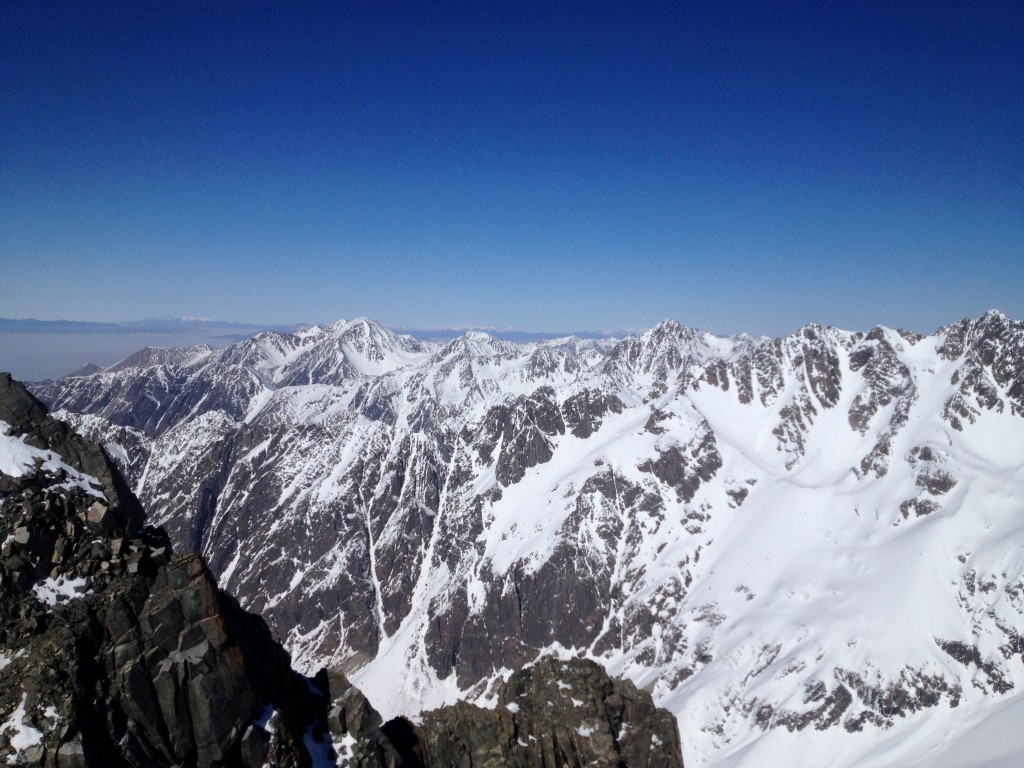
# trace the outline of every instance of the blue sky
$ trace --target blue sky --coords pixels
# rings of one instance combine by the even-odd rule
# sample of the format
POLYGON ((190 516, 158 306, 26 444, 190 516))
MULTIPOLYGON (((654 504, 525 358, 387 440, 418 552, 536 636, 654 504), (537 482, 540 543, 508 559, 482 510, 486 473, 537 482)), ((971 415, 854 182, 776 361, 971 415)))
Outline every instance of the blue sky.
POLYGON ((994 307, 1024 318, 1024 4, 1013 2, 863 3, 514 3, 2 3, 0 11, 0 317, 107 321, 166 316, 198 316, 253 323, 322 322, 364 314, 402 326, 476 325, 553 331, 645 328, 666 317, 713 331, 785 334, 812 320, 858 330, 880 323, 922 331, 994 307))

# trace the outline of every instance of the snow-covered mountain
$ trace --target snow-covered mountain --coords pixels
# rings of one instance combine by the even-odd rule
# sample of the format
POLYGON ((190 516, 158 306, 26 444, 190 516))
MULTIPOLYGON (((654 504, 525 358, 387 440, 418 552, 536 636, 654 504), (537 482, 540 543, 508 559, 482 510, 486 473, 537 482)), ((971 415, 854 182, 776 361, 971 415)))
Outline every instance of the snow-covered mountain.
POLYGON ((678 717, 689 766, 854 765, 1000 765, 1020 749, 1009 725, 1024 709, 1024 325, 992 311, 923 336, 880 327, 864 334, 811 325, 784 339, 722 338, 667 322, 616 343, 570 339, 516 345, 475 331, 443 345, 399 336, 366 318, 296 333, 265 333, 223 350, 144 351, 109 369, 36 385, 33 391, 121 461, 153 521, 166 526, 180 546, 206 555, 221 584, 269 621, 303 669, 341 663, 385 715, 420 710, 458 697, 486 699, 507 672, 546 653, 585 654, 649 690, 678 717))
POLYGON ((515 672, 495 693, 491 707, 460 703, 428 712, 414 724, 401 717, 385 722, 339 669, 323 669, 313 679, 297 674, 265 623, 219 589, 201 556, 174 554, 166 531, 146 525, 143 510, 105 451, 47 414, 45 407, 7 373, 0 373, 0 764, 37 768, 139 767, 254 768, 308 767, 415 768, 464 765, 488 768, 684 768, 675 718, 629 681, 613 679, 592 660, 546 658, 515 672))

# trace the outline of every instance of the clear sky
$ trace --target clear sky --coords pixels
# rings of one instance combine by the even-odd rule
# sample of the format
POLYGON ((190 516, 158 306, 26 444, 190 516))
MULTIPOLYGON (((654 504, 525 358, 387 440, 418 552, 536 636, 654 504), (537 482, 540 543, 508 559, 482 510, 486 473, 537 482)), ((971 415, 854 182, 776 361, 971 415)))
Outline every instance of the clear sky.
POLYGON ((0 3, 0 317, 107 321, 159 316, 198 316, 256 323, 323 322, 362 314, 403 326, 479 325, 553 331, 641 328, 668 317, 716 332, 785 334, 812 320, 856 330, 882 324, 923 331, 993 307, 1024 318, 1024 3, 1006 2, 691 3, 199 2, 8 2, 0 3))

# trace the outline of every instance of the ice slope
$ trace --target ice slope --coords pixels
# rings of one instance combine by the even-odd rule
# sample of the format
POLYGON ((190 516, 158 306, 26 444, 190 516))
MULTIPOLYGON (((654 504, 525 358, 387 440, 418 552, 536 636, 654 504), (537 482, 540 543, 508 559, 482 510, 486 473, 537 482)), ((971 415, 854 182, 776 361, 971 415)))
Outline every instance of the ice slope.
POLYGON ((1024 645, 1024 327, 996 312, 921 336, 878 327, 866 335, 810 325, 786 339, 720 338, 667 321, 640 335, 605 345, 573 342, 517 345, 474 332, 443 346, 418 345, 362 319, 296 335, 275 335, 193 362, 58 381, 43 398, 116 424, 149 425, 137 483, 148 509, 185 544, 205 552, 229 589, 276 627, 300 665, 344 664, 384 714, 412 713, 461 697, 486 700, 491 681, 546 652, 587 654, 645 687, 678 715, 688 765, 924 765, 931 757, 996 765, 1011 751, 1007 741, 982 739, 1019 709, 1024 645), (180 390, 150 407, 163 382, 179 382, 180 390))

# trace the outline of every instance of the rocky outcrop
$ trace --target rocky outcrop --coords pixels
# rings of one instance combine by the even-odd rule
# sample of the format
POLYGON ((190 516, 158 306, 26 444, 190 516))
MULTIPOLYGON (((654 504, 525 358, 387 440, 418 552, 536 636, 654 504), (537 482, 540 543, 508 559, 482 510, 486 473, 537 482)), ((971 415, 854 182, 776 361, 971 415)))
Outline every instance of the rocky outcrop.
POLYGON ((174 558, 165 531, 142 525, 141 509, 103 452, 46 415, 45 409, 9 377, 2 377, 0 414, 24 442, 56 452, 71 466, 96 473, 105 493, 67 485, 64 470, 37 469, 7 479, 0 521, 0 657, 0 716, 7 715, 7 727, 0 732, 0 754, 19 764, 57 766, 101 765, 216 766, 309 765, 303 735, 317 715, 318 696, 292 668, 262 620, 241 610, 235 601, 218 589, 203 560, 195 555, 174 558), (259 724, 269 709, 281 713, 273 724, 259 724))
POLYGON ((701 484, 710 480, 723 464, 715 443, 713 434, 706 424, 699 440, 695 438, 690 445, 682 447, 670 446, 663 450, 659 451, 656 459, 650 459, 638 465, 639 471, 652 474, 676 492, 680 500, 691 501, 701 484))
POLYGON ((650 695, 626 681, 612 679, 596 662, 578 658, 566 660, 546 657, 512 675, 494 693, 490 709, 463 702, 424 713, 416 725, 402 717, 384 723, 365 698, 340 672, 325 673, 316 681, 325 685, 331 695, 327 721, 337 764, 366 768, 378 766, 417 768, 537 768, 556 765, 565 768, 643 766, 650 768, 683 768, 677 725, 672 715, 653 706, 650 695))
POLYGON ((38 448, 52 451, 64 458, 67 464, 85 474, 98 480, 112 517, 120 530, 133 530, 141 527, 144 515, 140 504, 107 454, 99 445, 86 440, 64 423, 47 417, 47 408, 19 383, 14 381, 9 373, 0 372, 0 420, 10 426, 11 433, 22 436, 26 444, 38 448))
POLYGON ((586 389, 565 400, 562 406, 565 422, 572 434, 579 438, 584 439, 588 438, 600 428, 603 418, 609 413, 621 413, 623 409, 623 403, 614 395, 591 389, 586 389))
POLYGON ((426 713, 415 748, 426 768, 445 768, 449 766, 489 768, 543 766, 582 768, 589 766, 649 766, 653 768, 681 768, 682 760, 676 721, 666 712, 655 708, 649 695, 628 682, 612 680, 596 662, 579 659, 563 661, 548 657, 512 675, 497 693, 497 707, 488 710, 465 703, 426 713))

